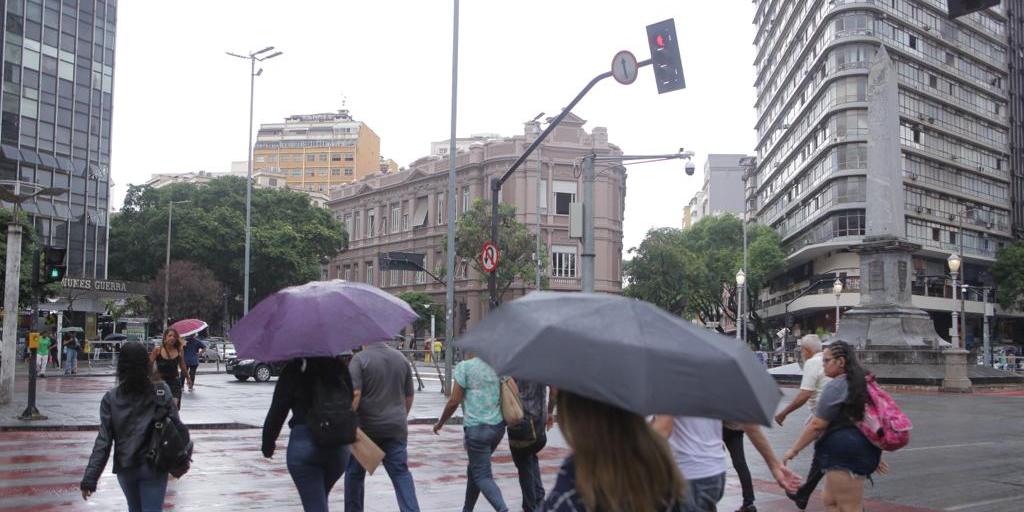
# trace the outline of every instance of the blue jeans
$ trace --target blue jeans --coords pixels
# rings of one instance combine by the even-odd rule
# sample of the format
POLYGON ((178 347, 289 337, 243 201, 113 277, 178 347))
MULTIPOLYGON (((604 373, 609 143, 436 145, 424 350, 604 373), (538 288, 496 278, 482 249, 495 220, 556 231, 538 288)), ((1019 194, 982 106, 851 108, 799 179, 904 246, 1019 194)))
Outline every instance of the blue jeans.
POLYGON ((291 429, 286 457, 288 470, 298 491, 304 512, 328 512, 328 494, 344 472, 347 465, 350 453, 347 445, 331 449, 324 448, 316 445, 307 426, 300 424, 291 429))
POLYGON ((157 472, 146 464, 130 468, 121 469, 117 474, 118 481, 127 500, 129 512, 159 512, 163 510, 168 478, 168 474, 157 472))
MULTIPOLYGON (((408 467, 407 439, 375 439, 373 440, 384 452, 383 465, 392 481, 394 487, 400 512, 419 512, 419 508, 415 488, 414 480, 408 467)), ((362 512, 364 508, 364 483, 366 471, 353 456, 349 460, 345 477, 345 512, 362 512)))
POLYGON ((717 504, 722 498, 724 494, 725 480, 725 473, 705 478, 691 480, 687 480, 683 508, 683 512, 713 512, 717 510, 717 504))
POLYGON ((500 489, 494 480, 491 468, 491 456, 504 436, 505 430, 504 422, 496 425, 481 425, 464 428, 464 445, 468 455, 467 480, 467 485, 463 512, 472 512, 479 496, 482 492, 486 499, 497 512, 507 512, 508 508, 503 500, 500 489))
POLYGON ((541 509, 545 494, 540 472, 538 454, 546 445, 545 425, 542 418, 535 418, 533 427, 536 434, 536 439, 531 446, 513 446, 513 433, 509 431, 510 447, 512 459, 517 469, 522 496, 522 508, 524 512, 530 512, 541 509))
POLYGON ((76 369, 77 361, 77 350, 70 348, 65 348, 65 363, 64 374, 67 375, 71 374, 72 371, 76 369))

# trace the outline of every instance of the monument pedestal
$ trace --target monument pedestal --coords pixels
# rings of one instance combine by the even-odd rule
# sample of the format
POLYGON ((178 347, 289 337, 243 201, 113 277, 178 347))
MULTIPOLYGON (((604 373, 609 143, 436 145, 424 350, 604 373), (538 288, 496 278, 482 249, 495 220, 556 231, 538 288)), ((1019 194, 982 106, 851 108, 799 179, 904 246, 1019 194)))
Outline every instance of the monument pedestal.
POLYGON ((968 393, 972 392, 972 383, 968 376, 968 358, 969 352, 962 349, 948 349, 943 352, 945 363, 945 376, 940 389, 944 392, 949 392, 968 393))

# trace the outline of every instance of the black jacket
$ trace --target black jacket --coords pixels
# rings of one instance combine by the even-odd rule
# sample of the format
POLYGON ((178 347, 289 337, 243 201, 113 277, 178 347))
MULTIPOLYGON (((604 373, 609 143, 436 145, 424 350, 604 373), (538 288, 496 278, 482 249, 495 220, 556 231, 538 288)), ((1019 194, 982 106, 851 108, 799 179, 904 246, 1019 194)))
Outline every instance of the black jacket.
POLYGON ((135 467, 145 463, 144 452, 150 426, 156 413, 158 403, 164 403, 170 411, 172 420, 180 425, 181 421, 167 384, 161 381, 154 384, 156 394, 142 398, 124 393, 119 386, 108 391, 102 399, 100 409, 100 426, 92 452, 80 488, 95 491, 97 482, 107 464, 112 443, 114 447, 114 461, 113 472, 117 473, 122 469, 135 467))
MULTIPOLYGON (((272 457, 275 450, 276 441, 290 411, 291 419, 288 423, 290 428, 306 423, 306 416, 311 405, 312 383, 311 379, 319 378, 303 370, 302 358, 290 362, 283 368, 276 384, 271 405, 269 409, 263 426, 261 451, 265 457, 272 457)), ((352 386, 351 376, 346 366, 337 360, 331 368, 333 378, 338 378, 342 386, 351 394, 352 386)))

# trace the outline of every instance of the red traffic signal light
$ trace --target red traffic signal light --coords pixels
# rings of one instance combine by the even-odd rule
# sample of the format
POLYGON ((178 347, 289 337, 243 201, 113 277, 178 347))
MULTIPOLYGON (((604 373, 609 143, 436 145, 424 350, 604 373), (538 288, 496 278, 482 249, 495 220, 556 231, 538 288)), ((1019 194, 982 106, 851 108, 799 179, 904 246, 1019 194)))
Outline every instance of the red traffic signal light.
POLYGON ((672 18, 647 26, 647 31, 653 69, 659 94, 685 88, 685 83, 674 22, 672 18))
POLYGON ((660 49, 663 49, 665 46, 664 36, 660 34, 658 34, 655 38, 655 42, 656 46, 660 49))

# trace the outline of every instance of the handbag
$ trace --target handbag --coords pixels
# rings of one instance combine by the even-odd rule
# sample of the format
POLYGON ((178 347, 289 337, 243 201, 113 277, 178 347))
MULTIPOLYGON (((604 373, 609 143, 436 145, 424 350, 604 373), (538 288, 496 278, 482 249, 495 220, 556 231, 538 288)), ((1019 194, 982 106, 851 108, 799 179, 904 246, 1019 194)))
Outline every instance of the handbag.
POLYGON ((522 421, 524 417, 524 412, 521 400, 516 391, 512 386, 511 379, 506 378, 502 380, 500 390, 500 401, 502 416, 507 425, 515 425, 522 421))

